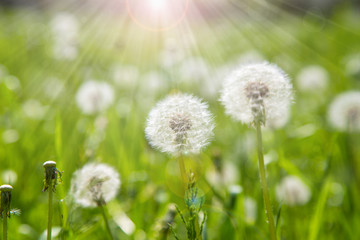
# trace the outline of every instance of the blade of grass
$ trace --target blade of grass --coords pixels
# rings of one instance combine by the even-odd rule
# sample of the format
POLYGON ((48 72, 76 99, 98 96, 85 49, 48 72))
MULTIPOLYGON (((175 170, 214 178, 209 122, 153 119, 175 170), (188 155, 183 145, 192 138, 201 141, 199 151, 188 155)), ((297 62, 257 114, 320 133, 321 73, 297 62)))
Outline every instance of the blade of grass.
POLYGON ((331 185, 331 181, 327 178, 323 186, 319 196, 318 201, 315 208, 316 209, 310 223, 309 240, 316 240, 320 230, 324 212, 326 205, 327 200, 331 185))

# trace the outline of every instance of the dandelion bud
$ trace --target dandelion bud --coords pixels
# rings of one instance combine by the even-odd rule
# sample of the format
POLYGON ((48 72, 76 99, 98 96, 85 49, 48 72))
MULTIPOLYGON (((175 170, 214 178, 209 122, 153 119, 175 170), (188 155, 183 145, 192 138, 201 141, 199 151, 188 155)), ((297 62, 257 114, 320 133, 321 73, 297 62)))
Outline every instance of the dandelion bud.
POLYGON ((56 162, 52 161, 46 161, 43 165, 43 166, 45 170, 45 175, 43 192, 44 192, 50 187, 54 193, 56 189, 55 188, 57 183, 58 175, 59 174, 61 178, 61 173, 56 167, 56 162))
POLYGON ((6 217, 6 216, 10 218, 10 211, 11 197, 11 193, 13 189, 14 188, 10 185, 2 185, 0 186, 1 198, 0 213, 1 217, 6 217))
POLYGON ((261 63, 259 64, 252 64, 243 66, 231 73, 225 80, 221 96, 221 101, 225 107, 226 113, 231 116, 236 120, 240 121, 247 124, 252 124, 256 122, 260 122, 263 125, 283 117, 288 112, 292 96, 292 86, 286 74, 279 68, 273 64, 265 63, 261 63))

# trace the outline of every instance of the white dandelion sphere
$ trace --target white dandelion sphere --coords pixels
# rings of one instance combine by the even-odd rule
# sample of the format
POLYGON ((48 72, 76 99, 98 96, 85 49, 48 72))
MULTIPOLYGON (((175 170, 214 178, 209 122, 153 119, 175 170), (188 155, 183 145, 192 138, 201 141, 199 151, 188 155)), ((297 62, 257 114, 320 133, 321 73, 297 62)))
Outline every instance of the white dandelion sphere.
POLYGON ((338 130, 343 131, 360 132, 360 91, 348 91, 337 96, 329 106, 328 115, 328 120, 331 125, 338 130))
POLYGON ((175 95, 170 95, 161 101, 153 108, 149 114, 145 131, 146 136, 151 146, 158 149, 163 152, 169 153, 175 155, 191 153, 198 153, 206 146, 210 143, 210 140, 213 136, 214 123, 212 115, 208 109, 208 105, 198 98, 187 94, 173 94, 175 95))
POLYGON ((302 180, 295 176, 288 176, 284 178, 283 178, 281 182, 276 188, 276 195, 278 200, 281 201, 290 206, 300 205, 304 205, 305 204, 310 200, 311 196, 311 192, 308 186, 304 184, 302 180))
POLYGON ((271 122, 276 121, 286 115, 289 110, 292 97, 292 86, 286 74, 278 67, 276 65, 265 62, 266 63, 261 63, 245 65, 232 72, 224 81, 220 100, 225 107, 226 113, 234 118, 235 120, 240 121, 246 124, 253 124, 256 119, 266 125, 267 121, 271 122))
POLYGON ((76 97, 76 101, 78 106, 84 114, 92 114, 101 112, 105 110, 113 103, 114 99, 114 92, 112 87, 108 83, 90 80, 82 84, 78 90, 76 97))
POLYGON ((95 207, 106 203, 113 199, 117 194, 121 183, 120 181, 118 172, 113 168, 106 164, 94 163, 89 163, 82 168, 74 172, 71 183, 71 192, 73 196, 76 203, 84 207, 95 207))

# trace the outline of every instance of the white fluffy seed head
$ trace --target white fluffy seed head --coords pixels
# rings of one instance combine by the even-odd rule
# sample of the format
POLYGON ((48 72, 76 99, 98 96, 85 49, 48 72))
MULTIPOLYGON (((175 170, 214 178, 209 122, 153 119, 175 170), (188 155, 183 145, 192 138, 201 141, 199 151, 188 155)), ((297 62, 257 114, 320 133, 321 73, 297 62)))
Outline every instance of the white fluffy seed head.
POLYGON ((175 155, 191 153, 199 153, 201 149, 208 145, 213 135, 214 124, 212 115, 208 109, 208 105, 198 98, 191 95, 178 93, 168 96, 156 104, 149 114, 145 131, 146 136, 151 146, 158 149, 163 152, 169 153, 175 155))
POLYGON ((76 101, 78 106, 84 114, 91 114, 98 113, 105 110, 113 103, 114 99, 114 93, 113 89, 110 85, 105 82, 100 82, 91 80, 82 84, 78 90, 76 97, 76 101))
POLYGON ((273 122, 287 114, 289 110, 292 97, 292 86, 286 74, 279 68, 275 65, 265 62, 263 63, 251 64, 242 66, 235 70, 226 78, 224 82, 220 100, 225 107, 226 113, 234 118, 235 120, 240 121, 246 124, 253 124, 257 119, 265 125, 269 122, 273 122))
POLYGON ((120 181, 118 172, 113 168, 105 164, 95 163, 89 163, 82 168, 74 172, 71 183, 71 192, 73 196, 76 203, 84 207, 95 207, 101 204, 105 204, 114 198, 118 192, 120 185, 120 181))
POLYGON ((308 186, 303 183, 298 177, 294 176, 288 176, 284 178, 283 178, 281 182, 276 188, 276 194, 279 201, 282 201, 289 206, 302 205, 306 204, 310 199, 311 197, 311 192, 308 186))
POLYGON ((328 112, 328 120, 333 127, 341 131, 360 132, 360 91, 348 91, 337 96, 330 105, 328 112))

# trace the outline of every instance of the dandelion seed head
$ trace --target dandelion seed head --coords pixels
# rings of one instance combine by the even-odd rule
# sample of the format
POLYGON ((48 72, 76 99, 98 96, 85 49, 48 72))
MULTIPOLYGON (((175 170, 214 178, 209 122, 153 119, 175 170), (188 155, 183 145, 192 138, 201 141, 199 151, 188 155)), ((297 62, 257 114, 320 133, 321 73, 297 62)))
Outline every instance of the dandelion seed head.
POLYGON ((73 173, 73 177, 71 183, 71 192, 73 196, 76 203, 84 207, 95 207, 99 205, 104 204, 108 202, 114 198, 118 192, 121 183, 120 181, 118 172, 113 168, 105 164, 93 163, 89 163, 82 168, 73 173))
POLYGON ((345 131, 360 132, 360 91, 348 91, 337 96, 332 102, 329 107, 328 114, 328 120, 333 127, 341 131, 345 131))
POLYGON ((232 72, 224 81, 220 100, 225 107, 226 113, 231 116, 236 120, 248 124, 252 124, 255 120, 259 120, 266 125, 271 122, 283 117, 289 110, 292 97, 292 86, 286 74, 281 69, 274 65, 264 62, 266 63, 261 63, 245 65, 232 72))
POLYGON ((278 200, 281 201, 290 206, 300 205, 304 205, 305 204, 310 200, 311 196, 311 192, 308 186, 303 183, 298 177, 294 176, 288 176, 284 178, 283 178, 281 182, 276 188, 276 195, 278 200))
POLYGON ((76 95, 76 101, 78 106, 84 114, 93 114, 101 112, 105 110, 113 103, 114 99, 114 93, 113 89, 110 85, 105 82, 100 82, 91 80, 84 83, 80 87, 76 95))
POLYGON ((170 95, 161 101, 153 108, 149 114, 145 131, 146 136, 149 142, 153 147, 165 152, 176 155, 183 153, 199 153, 201 149, 208 145, 213 135, 213 130, 214 126, 212 114, 208 111, 208 105, 200 100, 199 98, 186 94, 173 94, 175 95, 170 95))

